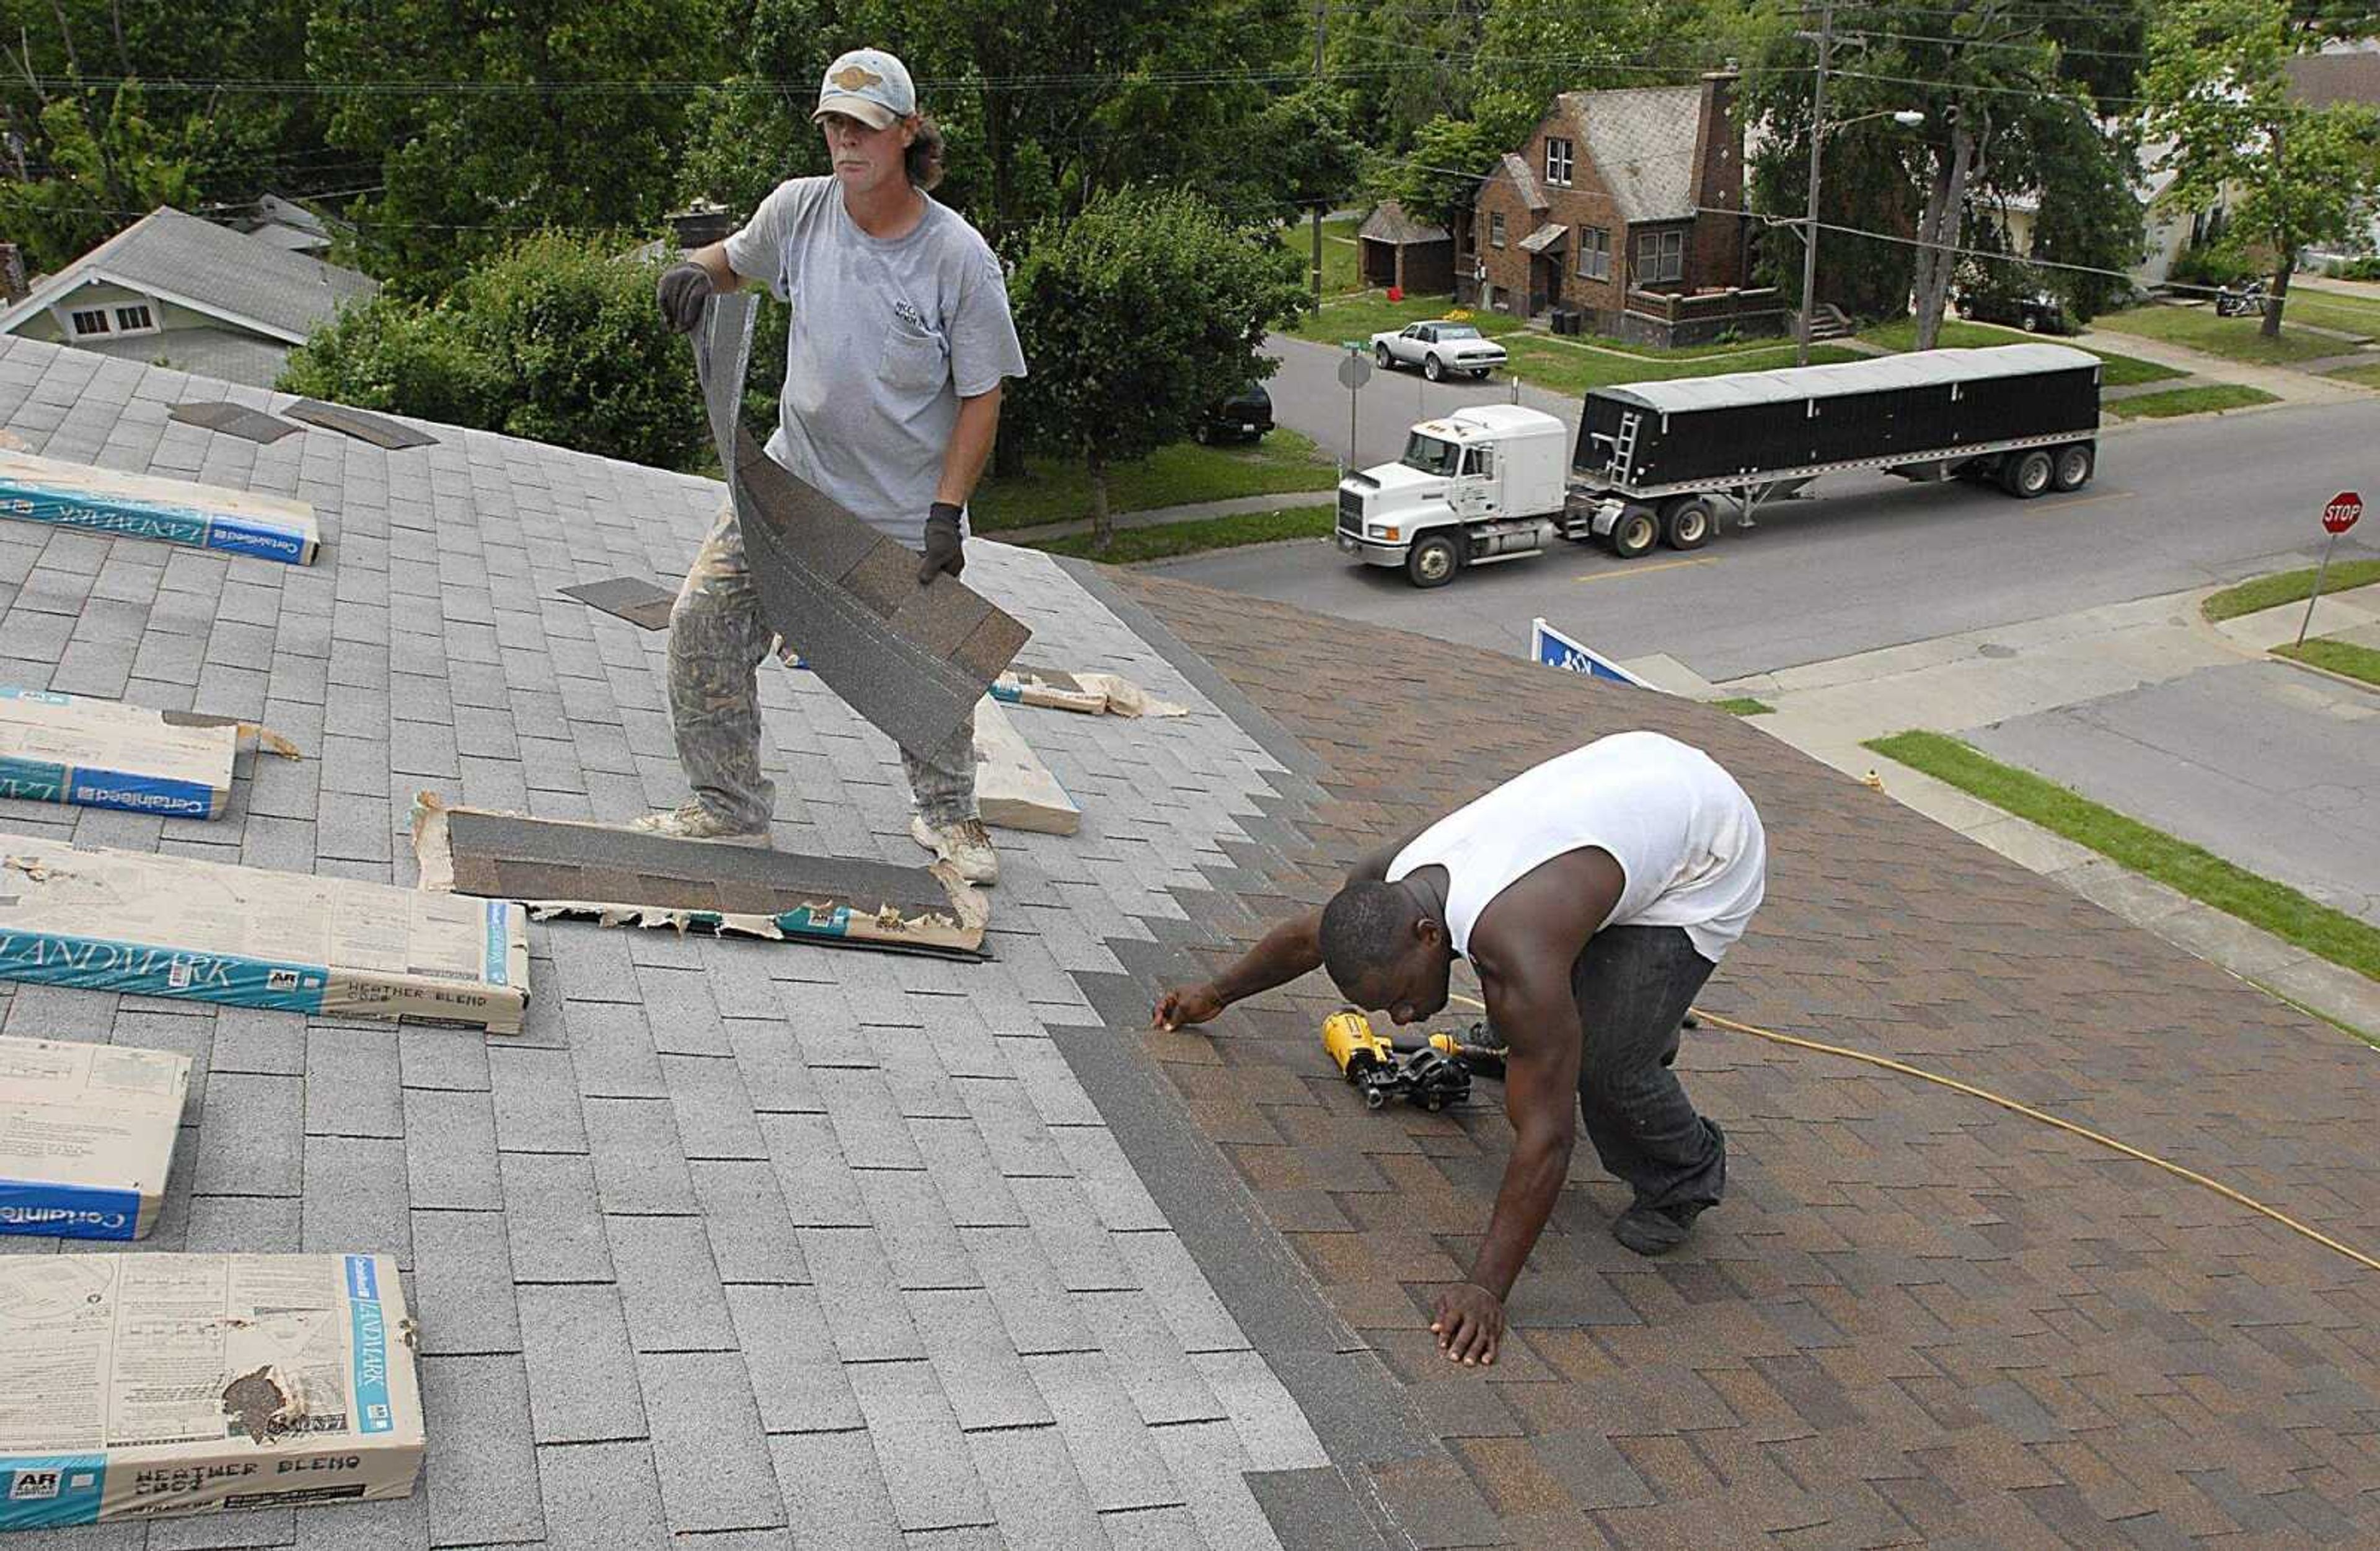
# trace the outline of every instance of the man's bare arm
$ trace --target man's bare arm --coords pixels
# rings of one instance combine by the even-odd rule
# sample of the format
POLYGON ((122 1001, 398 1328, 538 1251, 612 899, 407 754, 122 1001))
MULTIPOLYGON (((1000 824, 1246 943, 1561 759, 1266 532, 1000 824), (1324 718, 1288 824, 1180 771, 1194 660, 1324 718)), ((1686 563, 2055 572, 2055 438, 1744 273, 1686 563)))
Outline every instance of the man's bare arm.
POLYGON ((960 507, 966 505, 993 449, 1000 415, 1003 390, 997 384, 988 392, 961 399, 957 419, 944 458, 935 500, 960 507))
POLYGON ((728 260, 724 241, 713 243, 688 255, 686 261, 698 265, 710 278, 714 294, 723 295, 735 292, 741 287, 742 278, 733 268, 728 260))

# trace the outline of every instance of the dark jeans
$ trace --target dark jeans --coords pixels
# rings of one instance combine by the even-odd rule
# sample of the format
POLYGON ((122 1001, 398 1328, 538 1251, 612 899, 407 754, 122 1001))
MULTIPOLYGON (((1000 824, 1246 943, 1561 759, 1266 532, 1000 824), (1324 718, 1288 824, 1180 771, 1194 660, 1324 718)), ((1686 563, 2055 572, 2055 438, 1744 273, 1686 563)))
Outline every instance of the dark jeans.
POLYGON ((1585 1129, 1605 1169, 1634 1189, 1636 1206, 1650 1207, 1717 1204, 1725 1183, 1725 1145, 1719 1128, 1698 1115, 1670 1067, 1679 1048, 1682 1018, 1716 966, 1695 951, 1686 932, 1681 927, 1621 926, 1596 932, 1576 962, 1572 980, 1584 1036, 1579 1091, 1585 1129))

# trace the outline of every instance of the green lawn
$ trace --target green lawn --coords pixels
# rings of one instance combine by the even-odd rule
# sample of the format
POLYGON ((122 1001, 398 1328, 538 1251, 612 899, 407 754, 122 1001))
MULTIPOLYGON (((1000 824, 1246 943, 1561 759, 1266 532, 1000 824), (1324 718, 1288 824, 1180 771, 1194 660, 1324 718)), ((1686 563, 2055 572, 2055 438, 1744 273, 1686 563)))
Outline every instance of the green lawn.
POLYGON ((2204 849, 2160 831, 2033 773, 1994 760, 1960 739, 1931 732, 1912 731, 1866 742, 1865 747, 1930 775, 2110 858, 2127 867, 2362 975, 2380 979, 2380 931, 2274 880, 2248 872, 2204 849))
POLYGON ((2177 389, 2105 403, 2104 409, 2119 418, 2168 418, 2200 413, 2223 411, 2277 402, 2277 395, 2257 388, 2240 384, 2223 383, 2177 389))
POLYGON ((2286 299, 2283 313, 2285 323, 2296 322, 2380 338, 2380 300, 2293 285, 2286 299))
POLYGON ((2365 386, 2380 389, 2380 359, 2375 359, 2372 364, 2349 367, 2327 374, 2330 378, 2348 381, 2365 386))
MULTIPOLYGON (((1401 329, 1409 323, 1445 317, 1458 309, 1452 296, 1408 296, 1402 302, 1390 303, 1383 294, 1369 293, 1326 301, 1318 312, 1305 315, 1291 332, 1298 337, 1334 345, 1347 340, 1362 340, 1378 332, 1401 329)), ((1503 335, 1524 328, 1516 319, 1492 312, 1474 313, 1468 320, 1488 335, 1503 335)))
MULTIPOLYGON (((1295 432, 1280 428, 1256 443, 1209 447, 1185 442, 1166 447, 1141 463, 1119 466, 1110 471, 1109 492, 1111 512, 1143 511, 1212 500, 1331 490, 1336 484, 1336 463, 1320 460, 1315 443, 1295 432)), ((1091 505, 1087 473, 1078 465, 1035 456, 1021 480, 984 480, 970 506, 971 526, 985 534, 1050 522, 1088 518, 1091 505)))
MULTIPOLYGON (((1353 216, 1323 221, 1323 292, 1326 297, 1364 289, 1360 270, 1360 249, 1354 239, 1362 223, 1353 216)), ((1303 222, 1298 231, 1289 240, 1305 263, 1311 264, 1311 237, 1303 222)))
MULTIPOLYGON (((2066 344, 2098 356, 2106 365, 2102 374, 2102 386, 2116 387, 2177 378, 2188 375, 2179 369, 2059 339, 2049 339, 2053 343, 2066 344)), ((1953 319, 1944 320, 1937 344, 1945 347, 1977 348, 2043 339, 2018 330, 1953 319)), ((1862 331, 1860 339, 1897 352, 1914 348, 1915 320, 1911 317, 1862 331)))
POLYGON ((1739 697, 1719 699, 1706 703, 1716 709, 1742 717, 1774 713, 1773 707, 1755 697, 1739 697))
POLYGON ((1080 535, 1041 541, 1032 546, 1057 554, 1122 564, 1161 559, 1224 548, 1296 539, 1320 539, 1330 535, 1336 516, 1333 506, 1324 505, 1187 521, 1147 527, 1117 529, 1106 551, 1098 551, 1090 535, 1080 535))
POLYGON ((2316 637, 2299 644, 2274 648, 2275 653, 2380 687, 2380 650, 2333 637, 2316 637))
MULTIPOLYGON (((2214 593, 2202 605, 2203 615, 2211 622, 2218 622, 2285 604, 2303 601, 2310 597, 2318 567, 2308 567, 2253 579, 2214 593)), ((2350 560, 2331 565, 2323 576, 2325 597, 2380 582, 2380 560, 2350 560)))
POLYGON ((2100 316, 2092 321, 2095 329, 2159 340, 2250 364, 2279 365, 2340 354, 2349 347, 2334 338, 2284 326, 2277 341, 2264 340, 2256 318, 2216 318, 2211 307, 2190 308, 2151 305, 2100 316))

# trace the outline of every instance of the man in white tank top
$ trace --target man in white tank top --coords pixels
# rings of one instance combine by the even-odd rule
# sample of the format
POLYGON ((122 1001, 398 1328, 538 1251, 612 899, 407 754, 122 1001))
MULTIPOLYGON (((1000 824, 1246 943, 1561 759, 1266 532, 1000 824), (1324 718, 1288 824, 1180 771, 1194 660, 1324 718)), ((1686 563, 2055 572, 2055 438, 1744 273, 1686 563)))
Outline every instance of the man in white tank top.
POLYGON ((1766 835, 1742 788, 1703 752, 1656 733, 1612 734, 1538 766, 1357 865, 1328 906, 1280 925, 1215 981, 1162 993, 1152 1022, 1167 1030, 1210 1020, 1228 1005, 1324 965, 1349 1000, 1407 1025, 1444 1009, 1453 958, 1469 958, 1479 978, 1494 1030, 1510 1046, 1505 1092, 1515 1141, 1488 1231, 1466 1281, 1440 1291, 1432 1326, 1449 1360, 1492 1363, 1505 1326, 1502 1304, 1561 1192, 1580 1111, 1602 1165, 1635 1193, 1611 1230, 1624 1246, 1648 1256, 1675 1248, 1724 1190, 1726 1147, 1718 1126, 1697 1114, 1671 1069, 1685 1012, 1728 948, 1740 938, 1765 892, 1766 835))

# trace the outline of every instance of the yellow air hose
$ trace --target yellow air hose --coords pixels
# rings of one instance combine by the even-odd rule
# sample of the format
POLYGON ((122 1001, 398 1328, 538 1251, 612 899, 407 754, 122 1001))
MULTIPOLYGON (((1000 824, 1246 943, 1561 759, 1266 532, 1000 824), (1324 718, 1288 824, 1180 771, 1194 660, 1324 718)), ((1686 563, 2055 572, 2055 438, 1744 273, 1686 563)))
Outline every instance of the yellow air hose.
MULTIPOLYGON (((1704 1023, 1782 1045, 1856 1060, 1948 1087, 2081 1137, 2204 1187, 2369 1268, 2380 1271, 2379 1261, 2222 1182, 2085 1127, 1961 1081, 1927 1071, 1886 1057, 1773 1031, 1695 1008, 1692 1014, 1704 1023)), ((1451 992, 1449 999, 1486 1012, 1484 1002, 1451 992)))

